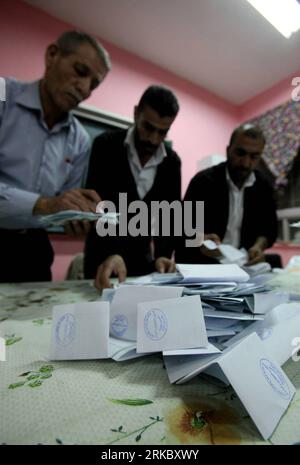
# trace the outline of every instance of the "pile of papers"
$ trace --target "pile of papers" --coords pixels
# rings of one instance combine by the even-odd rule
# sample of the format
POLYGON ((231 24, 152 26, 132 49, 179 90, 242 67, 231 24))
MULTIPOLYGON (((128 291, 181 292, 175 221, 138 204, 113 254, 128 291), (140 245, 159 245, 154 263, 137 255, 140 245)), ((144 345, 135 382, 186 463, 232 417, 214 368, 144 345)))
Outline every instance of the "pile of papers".
POLYGON ((232 385, 265 439, 271 435, 294 395, 295 389, 280 367, 291 355, 291 341, 298 336, 300 324, 300 303, 288 303, 288 294, 266 290, 266 286, 258 281, 252 282, 244 271, 235 265, 178 265, 178 273, 171 275, 152 275, 104 292, 100 302, 54 306, 53 317, 51 355, 52 360, 110 358, 120 361, 159 352, 163 355, 169 381, 180 385, 203 372, 232 385))
POLYGON ((57 213, 46 215, 40 216, 39 220, 44 227, 53 226, 62 226, 71 221, 83 221, 83 220, 92 222, 100 220, 101 222, 105 222, 113 224, 117 224, 119 213, 97 213, 81 211, 73 210, 65 210, 57 213))

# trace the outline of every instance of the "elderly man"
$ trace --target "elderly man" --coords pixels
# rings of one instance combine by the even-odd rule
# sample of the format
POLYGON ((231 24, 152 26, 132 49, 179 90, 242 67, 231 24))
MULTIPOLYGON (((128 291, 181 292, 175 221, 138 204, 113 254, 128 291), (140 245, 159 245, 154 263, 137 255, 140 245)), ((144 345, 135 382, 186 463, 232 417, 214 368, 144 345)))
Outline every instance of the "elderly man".
MULTIPOLYGON (((119 194, 127 194, 128 204, 141 199, 149 208, 152 201, 163 201, 172 202, 181 198, 181 163, 178 156, 164 141, 171 126, 174 121, 179 110, 178 100, 170 89, 154 85, 146 89, 134 111, 134 126, 129 129, 101 135, 94 141, 87 180, 87 187, 95 189, 104 201, 110 201, 118 205, 119 194)), ((95 278, 96 287, 101 288, 110 287, 110 277, 114 274, 118 276, 119 281, 123 281, 127 275, 138 275, 148 273, 155 269, 160 272, 169 272, 175 270, 175 263, 171 260, 174 244, 171 237, 155 236, 152 241, 151 230, 147 236, 123 237, 118 233, 113 237, 99 237, 95 230, 90 232, 87 238, 85 250, 85 278, 95 278)))
MULTIPOLYGON (((204 228, 205 238, 213 240, 217 243, 231 244, 237 248, 244 247, 248 252, 249 259, 248 266, 265 260, 264 250, 272 246, 277 236, 277 223, 275 202, 272 188, 256 169, 260 160, 265 144, 265 138, 260 128, 250 124, 245 124, 234 130, 227 148, 227 161, 200 172, 196 174, 189 184, 184 200, 191 201, 204 201, 204 228)), ((176 262, 201 263, 215 263, 220 252, 208 250, 203 244, 199 249, 180 247, 176 254, 176 262)))
MULTIPOLYGON (((110 68, 110 61, 107 53, 97 41, 87 34, 75 31, 65 32, 55 43, 47 47, 45 63, 45 73, 41 80, 29 84, 10 79, 5 79, 4 101, 0 101, 0 252, 1 259, 0 282, 40 281, 51 279, 51 266, 53 259, 53 253, 46 230, 41 229, 37 216, 72 209, 86 211, 95 211, 95 205, 101 200, 95 191, 80 188, 84 171, 88 161, 89 138, 86 132, 70 111, 90 96, 106 76, 110 68)), ((73 232, 79 233, 88 228, 87 224, 72 224, 73 232)))

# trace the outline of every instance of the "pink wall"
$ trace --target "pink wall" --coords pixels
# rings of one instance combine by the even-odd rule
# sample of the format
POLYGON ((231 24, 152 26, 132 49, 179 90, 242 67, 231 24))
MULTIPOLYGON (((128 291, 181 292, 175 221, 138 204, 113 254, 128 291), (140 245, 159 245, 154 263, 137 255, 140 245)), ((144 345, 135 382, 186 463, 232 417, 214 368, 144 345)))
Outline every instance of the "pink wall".
POLYGON ((241 121, 245 121, 253 118, 260 115, 277 106, 291 99, 291 94, 294 88, 292 85, 292 79, 297 76, 300 76, 300 70, 292 75, 289 75, 286 79, 275 85, 266 91, 256 96, 250 100, 240 107, 240 112, 239 116, 241 121))

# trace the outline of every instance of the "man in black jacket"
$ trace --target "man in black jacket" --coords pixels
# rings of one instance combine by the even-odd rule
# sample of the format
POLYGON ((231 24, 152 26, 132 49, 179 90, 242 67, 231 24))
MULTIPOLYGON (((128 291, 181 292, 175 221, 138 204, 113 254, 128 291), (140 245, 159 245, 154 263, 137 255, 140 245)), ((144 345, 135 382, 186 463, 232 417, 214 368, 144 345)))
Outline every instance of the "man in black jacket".
MULTIPOLYGON (((150 86, 143 94, 138 105, 134 109, 134 126, 128 130, 122 130, 101 135, 95 139, 92 150, 87 179, 87 187, 95 189, 104 201, 108 200, 119 206, 119 194, 127 194, 127 204, 141 199, 150 207, 153 201, 164 201, 172 202, 181 198, 181 163, 178 155, 163 142, 179 110, 179 105, 176 97, 170 90, 159 86, 150 86)), ((143 236, 132 237, 128 234, 125 238, 117 232, 115 237, 110 236, 100 237, 94 229, 88 236, 85 245, 84 271, 86 278, 95 278, 95 286, 101 289, 110 286, 110 277, 114 274, 118 276, 119 281, 123 281, 127 275, 138 275, 148 273, 156 269, 161 272, 170 272, 175 271, 175 265, 171 258, 174 248, 173 238, 158 236, 152 239, 150 230, 147 237, 143 236)))
MULTIPOLYGON (((204 201, 204 228, 205 238, 213 240, 218 244, 223 243, 232 245, 237 248, 244 247, 248 252, 249 259, 248 266, 265 260, 264 250, 272 246, 277 236, 277 228, 276 207, 272 188, 259 172, 255 170, 260 160, 265 144, 265 138, 260 128, 250 124, 245 124, 234 130, 227 148, 227 161, 197 173, 190 182, 184 200, 189 201, 204 201)), ((177 262, 200 263, 216 263, 219 252, 209 250, 203 245, 197 249, 184 247, 183 242, 181 247, 177 250, 176 257, 177 262)))

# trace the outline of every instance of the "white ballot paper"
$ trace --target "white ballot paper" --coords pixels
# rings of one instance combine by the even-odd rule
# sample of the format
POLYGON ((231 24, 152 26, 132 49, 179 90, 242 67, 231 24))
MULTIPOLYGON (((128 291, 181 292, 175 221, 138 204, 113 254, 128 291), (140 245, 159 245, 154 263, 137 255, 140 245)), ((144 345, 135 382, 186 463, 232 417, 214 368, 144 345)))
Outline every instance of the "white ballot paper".
POLYGON ((257 334, 252 333, 225 351, 221 355, 170 357, 164 357, 165 363, 170 381, 173 382, 177 378, 178 385, 184 382, 217 363, 223 374, 232 386, 265 440, 270 437, 295 394, 295 388, 281 369, 278 363, 272 359, 257 334))
POLYGON ((110 323, 110 334, 117 338, 132 341, 136 341, 137 337, 137 307, 138 303, 159 300, 181 297, 183 291, 183 287, 157 286, 152 286, 124 285, 117 288, 111 302, 110 323))
POLYGON ((182 284, 188 283, 215 282, 222 281, 245 282, 249 280, 249 275, 241 268, 235 264, 217 264, 201 265, 181 264, 177 264, 177 268, 183 277, 182 284))
POLYGON ((52 336, 51 343, 50 356, 51 360, 76 360, 87 359, 108 358, 109 322, 109 302, 90 302, 88 303, 77 303, 54 306, 53 311, 52 336))
POLYGON ((199 296, 193 296, 191 297, 182 297, 171 299, 140 303, 138 304, 137 323, 137 352, 153 352, 180 349, 189 349, 209 346, 201 304, 201 300, 199 296))
POLYGON ((258 335, 269 355, 281 366, 291 357, 293 348, 292 343, 295 338, 299 335, 300 323, 300 303, 290 303, 279 305, 269 312, 264 320, 253 323, 238 334, 224 343, 224 346, 230 347, 248 335, 254 332, 258 335))

